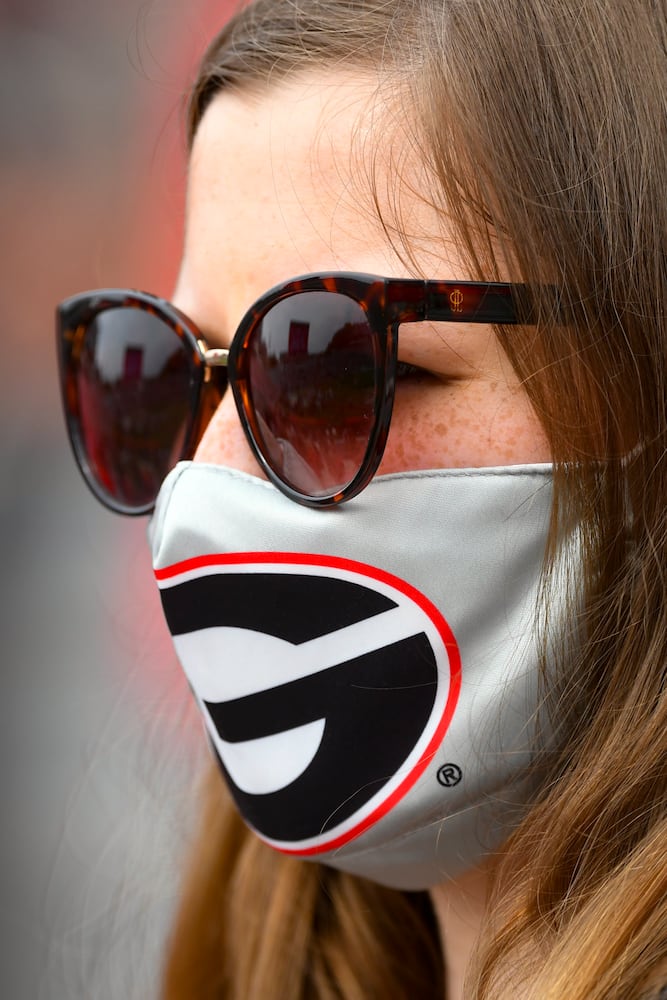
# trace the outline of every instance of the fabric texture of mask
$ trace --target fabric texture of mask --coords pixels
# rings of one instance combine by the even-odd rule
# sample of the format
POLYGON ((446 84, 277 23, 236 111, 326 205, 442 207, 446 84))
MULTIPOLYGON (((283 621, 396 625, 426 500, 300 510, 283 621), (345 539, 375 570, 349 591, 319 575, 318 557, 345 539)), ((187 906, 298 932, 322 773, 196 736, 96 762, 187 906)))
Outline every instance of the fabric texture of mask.
POLYGON ((552 503, 552 474, 550 465, 412 472, 377 477, 360 496, 333 510, 310 509, 291 502, 267 482, 227 468, 197 463, 180 463, 164 481, 150 530, 155 572, 176 650, 204 717, 207 732, 240 813, 261 838, 282 851, 318 861, 402 889, 426 888, 473 866, 501 844, 519 818, 528 793, 526 770, 534 744, 538 699, 538 652, 535 634, 537 595, 552 503))

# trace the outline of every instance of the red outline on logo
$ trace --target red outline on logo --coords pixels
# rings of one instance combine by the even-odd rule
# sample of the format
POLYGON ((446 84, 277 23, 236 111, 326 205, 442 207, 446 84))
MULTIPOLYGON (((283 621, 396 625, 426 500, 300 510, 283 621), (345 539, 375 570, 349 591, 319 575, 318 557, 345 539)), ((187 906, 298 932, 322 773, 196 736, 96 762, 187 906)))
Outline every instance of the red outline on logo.
MULTIPOLYGON (((276 848, 283 853, 301 856, 315 855, 337 849, 359 836, 385 816, 406 794, 426 769, 449 727, 459 697, 461 681, 461 661, 457 642, 448 623, 433 603, 414 587, 399 577, 373 566, 342 557, 296 553, 245 552, 202 556, 191 558, 154 572, 157 581, 163 581, 190 571, 216 565, 244 565, 261 563, 320 566, 346 570, 367 578, 374 578, 401 592, 417 604, 435 625, 444 642, 450 664, 450 686, 444 711, 436 730, 422 756, 398 787, 366 817, 350 830, 325 844, 303 849, 276 848)), ((275 843, 263 837, 257 830, 259 836, 274 847, 275 843)))

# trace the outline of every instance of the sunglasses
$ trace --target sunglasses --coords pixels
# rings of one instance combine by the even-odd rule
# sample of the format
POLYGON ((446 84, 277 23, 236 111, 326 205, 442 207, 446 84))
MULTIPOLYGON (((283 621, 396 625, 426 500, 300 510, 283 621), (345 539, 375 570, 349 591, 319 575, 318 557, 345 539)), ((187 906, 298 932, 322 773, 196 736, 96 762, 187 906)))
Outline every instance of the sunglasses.
POLYGON ((334 506, 357 495, 371 480, 382 458, 391 419, 397 368, 398 326, 423 321, 498 324, 534 324, 534 310, 524 284, 399 280, 356 274, 329 274, 300 277, 271 289, 245 315, 228 349, 210 348, 195 324, 168 302, 145 293, 121 290, 98 290, 67 298, 57 309, 57 334, 61 385, 67 428, 76 460, 88 486, 104 505, 119 513, 137 515, 151 512, 163 480, 178 461, 191 458, 229 383, 247 440, 265 475, 290 499, 313 508, 334 506))

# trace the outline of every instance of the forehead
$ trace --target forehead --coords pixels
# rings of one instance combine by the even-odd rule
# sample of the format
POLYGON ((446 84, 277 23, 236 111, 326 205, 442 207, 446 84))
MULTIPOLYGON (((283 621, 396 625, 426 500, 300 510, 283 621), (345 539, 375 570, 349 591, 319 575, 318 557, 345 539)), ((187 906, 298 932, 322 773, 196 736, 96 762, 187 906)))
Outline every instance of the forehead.
POLYGON ((184 265, 179 286, 182 295, 194 284, 198 307, 219 311, 222 287, 234 322, 249 303, 274 284, 294 276, 316 270, 355 270, 397 275, 408 273, 401 261, 401 241, 388 236, 385 226, 413 233, 411 251, 424 259, 424 272, 442 272, 443 248, 442 223, 421 193, 425 186, 423 165, 406 138, 406 116, 401 104, 373 75, 340 73, 308 76, 255 93, 222 92, 213 100, 202 120, 194 141, 189 178, 184 265), (431 246, 437 243, 439 267, 427 262, 431 246), (238 307, 233 299, 237 289, 244 300, 238 307))

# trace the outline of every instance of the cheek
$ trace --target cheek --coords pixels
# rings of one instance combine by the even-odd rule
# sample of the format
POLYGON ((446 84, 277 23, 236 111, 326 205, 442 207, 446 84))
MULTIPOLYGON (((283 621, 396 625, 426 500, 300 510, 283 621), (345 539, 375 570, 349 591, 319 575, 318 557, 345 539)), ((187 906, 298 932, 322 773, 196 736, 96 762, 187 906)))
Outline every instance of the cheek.
POLYGON ((400 384, 397 390, 391 427, 386 449, 379 472, 386 473, 411 469, 480 467, 550 461, 550 450, 544 433, 523 390, 500 383, 471 380, 467 382, 420 385, 400 384))
POLYGON ((249 474, 265 478, 248 444, 239 419, 231 391, 227 391, 200 441, 194 457, 195 461, 216 464, 240 470, 249 474))
MULTIPOLYGON (((389 437, 379 474, 419 469, 480 467, 551 461, 550 450, 544 433, 523 390, 497 382, 484 382, 473 379, 467 382, 418 384, 400 383, 397 389, 389 437)), ((222 465, 265 478, 249 447, 240 423, 231 392, 227 392, 200 442, 194 460, 222 465)))

